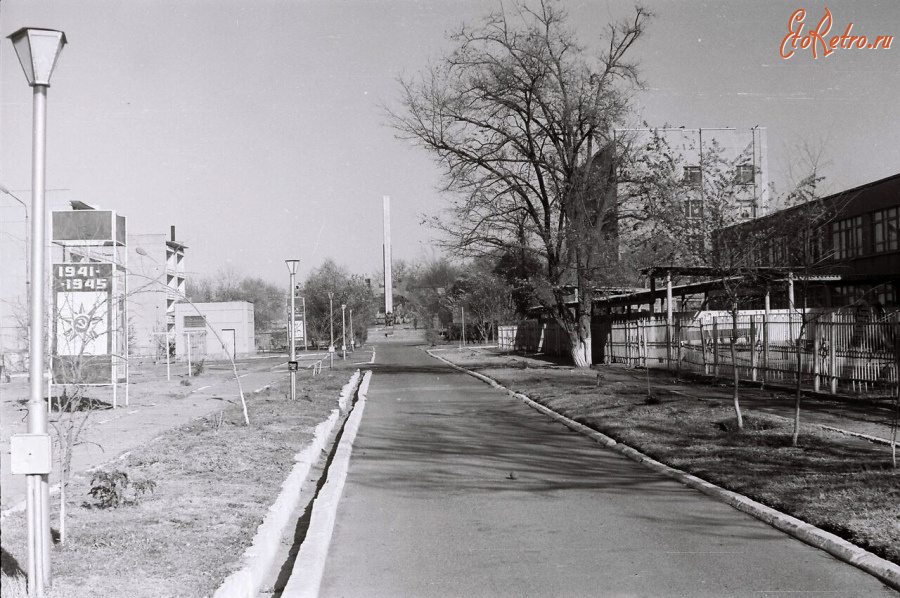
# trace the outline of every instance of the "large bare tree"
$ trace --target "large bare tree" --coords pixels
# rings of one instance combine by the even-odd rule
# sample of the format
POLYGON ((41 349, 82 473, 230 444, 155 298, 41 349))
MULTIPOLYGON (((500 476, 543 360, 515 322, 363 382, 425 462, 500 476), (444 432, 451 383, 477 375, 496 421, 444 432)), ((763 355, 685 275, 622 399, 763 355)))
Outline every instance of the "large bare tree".
POLYGON ((498 249, 539 261, 542 275, 533 281, 534 295, 570 336, 573 363, 584 368, 591 363, 591 308, 596 286, 606 282, 616 261, 616 127, 625 120, 630 92, 638 82, 635 65, 625 57, 644 32, 650 13, 636 6, 633 18, 610 24, 600 35, 601 53, 591 58, 567 24, 567 14, 554 2, 543 0, 534 9, 523 4, 487 15, 477 26, 464 26, 450 38, 455 46, 438 62, 412 79, 401 79, 403 110, 389 111, 392 124, 403 138, 411 139, 433 154, 445 172, 450 211, 432 222, 445 233, 452 248, 465 255, 477 255, 498 249))

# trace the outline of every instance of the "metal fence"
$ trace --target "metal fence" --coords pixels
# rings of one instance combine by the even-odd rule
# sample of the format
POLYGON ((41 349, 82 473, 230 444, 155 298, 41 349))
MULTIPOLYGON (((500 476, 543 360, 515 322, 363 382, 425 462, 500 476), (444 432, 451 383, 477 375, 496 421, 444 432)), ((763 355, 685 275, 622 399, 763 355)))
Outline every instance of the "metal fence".
POLYGON ((799 378, 802 386, 833 392, 889 395, 897 391, 898 333, 900 329, 897 313, 876 318, 861 318, 855 313, 780 310, 776 313, 742 312, 734 320, 730 313, 710 312, 674 317, 670 327, 665 317, 649 317, 625 321, 608 320, 598 332, 605 337, 604 358, 605 362, 693 372, 732 379, 735 367, 741 380, 795 384, 799 378))

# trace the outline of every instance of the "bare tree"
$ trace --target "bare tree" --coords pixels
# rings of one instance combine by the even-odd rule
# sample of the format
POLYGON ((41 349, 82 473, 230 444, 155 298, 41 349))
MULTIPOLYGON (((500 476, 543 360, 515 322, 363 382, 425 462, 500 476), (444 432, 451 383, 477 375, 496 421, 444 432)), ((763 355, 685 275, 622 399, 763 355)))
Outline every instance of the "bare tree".
POLYGON ((651 268, 661 265, 676 265, 683 270, 691 267, 716 281, 732 320, 730 351, 733 368, 733 402, 738 430, 743 428, 743 417, 740 405, 739 372, 737 365, 738 319, 740 305, 759 283, 761 271, 758 248, 769 231, 739 229, 741 240, 734 239, 737 232, 729 233, 729 228, 742 219, 745 205, 755 200, 745 187, 746 179, 740 176, 741 168, 746 166, 752 146, 732 157, 716 140, 697 148, 688 148, 699 153, 701 166, 695 179, 687 178, 682 152, 673 151, 656 131, 650 131, 649 139, 642 141, 643 150, 637 158, 630 162, 624 194, 632 199, 624 204, 630 208, 621 217, 633 223, 634 232, 628 241, 639 259, 649 260, 651 268))
POLYGON ((524 5, 492 13, 474 27, 464 26, 450 38, 456 47, 416 79, 401 79, 403 112, 388 109, 391 122, 402 138, 411 139, 433 154, 445 171, 450 213, 431 222, 450 239, 449 246, 464 255, 476 256, 496 249, 521 252, 541 263, 541 277, 534 281, 534 296, 569 335, 573 363, 587 368, 592 361, 590 318, 595 286, 604 282, 616 260, 616 127, 624 121, 628 108, 628 91, 638 84, 636 66, 625 58, 634 43, 642 36, 651 13, 636 6, 633 18, 610 24, 602 38, 604 50, 592 61, 567 25, 567 15, 555 2, 544 0, 534 10, 524 5), (575 310, 566 285, 577 287, 575 310))
MULTIPOLYGON (((788 265, 799 270, 799 281, 802 306, 797 312, 800 316, 798 335, 794 345, 796 374, 794 419, 791 444, 798 447, 801 418, 802 378, 801 374, 804 340, 810 326, 820 316, 809 313, 810 279, 814 269, 833 256, 825 253, 824 235, 827 227, 840 212, 839 207, 823 205, 817 191, 824 179, 820 172, 823 152, 813 150, 810 144, 804 142, 797 153, 809 168, 808 173, 797 181, 783 200, 785 206, 794 208, 788 217, 775 220, 776 237, 770 243, 781 243, 784 249, 778 253, 784 255, 788 265), (789 244, 787 238, 793 239, 789 244)), ((789 305, 791 318, 795 312, 795 305, 789 305)), ((818 359, 818 355, 813 355, 813 359, 818 359)))

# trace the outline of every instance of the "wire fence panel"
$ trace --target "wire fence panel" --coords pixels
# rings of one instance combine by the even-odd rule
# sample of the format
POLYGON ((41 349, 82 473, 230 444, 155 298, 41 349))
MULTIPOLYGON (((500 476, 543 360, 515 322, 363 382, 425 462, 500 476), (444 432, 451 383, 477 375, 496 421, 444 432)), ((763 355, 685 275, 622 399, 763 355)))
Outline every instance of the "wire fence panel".
MULTIPOLYGON (((603 355, 603 362, 687 372, 732 379, 736 370, 740 380, 792 385, 835 393, 887 396, 897 392, 900 354, 900 313, 875 316, 866 313, 820 310, 743 311, 734 319, 729 311, 674 314, 671 326, 664 316, 636 317, 596 316, 592 333, 599 338, 595 356, 603 355)), ((554 322, 527 321, 515 326, 501 326, 498 330, 499 345, 504 349, 566 356, 570 351, 570 337, 554 322)))
POLYGON ((735 318, 727 312, 704 312, 694 315, 678 315, 669 326, 665 317, 649 317, 608 322, 604 330, 606 362, 690 372, 731 379, 736 371, 741 380, 787 384, 835 393, 891 395, 897 392, 900 351, 900 320, 896 314, 876 319, 860 318, 858 314, 809 310, 805 312, 782 310, 767 314, 759 312, 741 313, 735 318))

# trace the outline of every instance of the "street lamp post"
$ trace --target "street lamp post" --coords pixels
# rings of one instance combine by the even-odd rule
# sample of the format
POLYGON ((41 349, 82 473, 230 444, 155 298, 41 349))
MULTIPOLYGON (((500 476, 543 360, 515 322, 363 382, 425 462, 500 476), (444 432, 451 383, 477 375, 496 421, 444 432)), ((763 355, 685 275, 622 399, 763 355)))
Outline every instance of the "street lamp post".
POLYGON ((295 277, 297 269, 300 260, 294 259, 284 260, 290 272, 290 291, 291 295, 290 302, 290 314, 288 320, 290 349, 289 350, 290 357, 288 367, 290 374, 291 400, 296 400, 296 376, 297 364, 295 352, 296 348, 295 330, 295 318, 296 316, 295 303, 296 292, 295 287, 295 277))
POLYGON ((329 347, 330 363, 330 367, 333 368, 334 354, 335 349, 334 344, 334 334, 333 325, 334 321, 333 314, 333 292, 329 291, 328 293, 329 299, 329 303, 330 315, 329 319, 330 329, 330 343, 329 347))
POLYGON ((342 314, 342 359, 345 360, 346 358, 346 345, 347 341, 346 332, 346 304, 341 304, 342 314))
POLYGON ((461 307, 461 329, 460 348, 464 347, 466 343, 465 338, 466 331, 465 330, 465 318, 464 307, 461 307))
POLYGON ((28 404, 28 435, 35 438, 34 442, 48 446, 45 463, 34 464, 27 470, 28 558, 28 584, 30 593, 43 597, 44 587, 50 584, 50 552, 49 475, 51 463, 49 450, 48 419, 44 404, 44 343, 45 301, 44 277, 46 150, 46 99, 51 77, 62 49, 67 40, 64 32, 37 28, 22 28, 9 36, 33 93, 32 212, 31 227, 31 281, 29 351, 30 398, 28 404))

